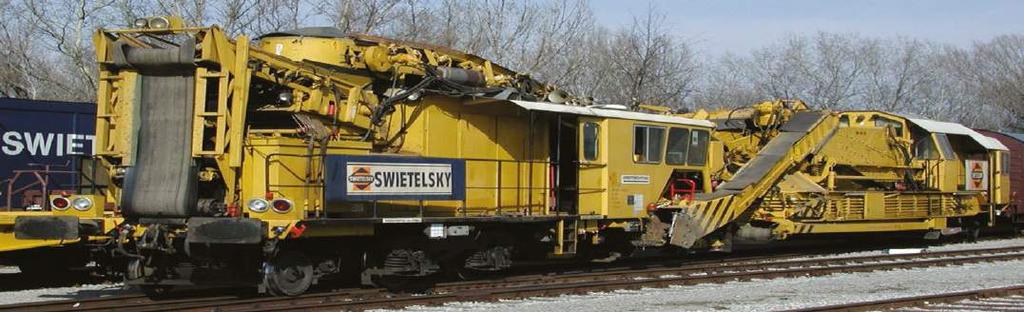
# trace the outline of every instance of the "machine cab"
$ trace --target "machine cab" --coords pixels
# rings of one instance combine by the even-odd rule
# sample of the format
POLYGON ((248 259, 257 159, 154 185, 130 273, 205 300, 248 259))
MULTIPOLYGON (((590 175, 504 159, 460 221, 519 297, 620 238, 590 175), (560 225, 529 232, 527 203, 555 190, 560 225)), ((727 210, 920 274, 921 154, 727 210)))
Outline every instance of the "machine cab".
POLYGON ((611 219, 631 219, 646 216, 648 207, 662 200, 692 198, 695 193, 711 192, 712 188, 710 181, 713 146, 722 147, 711 139, 711 122, 680 117, 636 112, 609 106, 598 108, 515 101, 516 104, 550 121, 550 158, 552 162, 551 182, 555 199, 554 211, 611 219))

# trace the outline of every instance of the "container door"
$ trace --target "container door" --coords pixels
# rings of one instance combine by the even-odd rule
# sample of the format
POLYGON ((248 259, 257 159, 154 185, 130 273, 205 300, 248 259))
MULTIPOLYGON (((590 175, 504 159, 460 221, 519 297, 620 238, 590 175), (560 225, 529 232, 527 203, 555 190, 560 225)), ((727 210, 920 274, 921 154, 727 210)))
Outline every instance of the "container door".
POLYGON ((577 150, 579 145, 577 141, 578 137, 577 119, 573 116, 559 115, 553 121, 551 131, 551 155, 552 165, 551 169, 552 189, 554 196, 554 209, 557 213, 566 214, 576 214, 578 210, 578 168, 579 160, 577 150))
POLYGON ((605 196, 607 188, 607 163, 608 131, 603 127, 604 121, 600 119, 590 118, 580 118, 578 135, 580 144, 578 152, 579 162, 579 196, 580 214, 592 214, 603 215, 607 214, 605 196))

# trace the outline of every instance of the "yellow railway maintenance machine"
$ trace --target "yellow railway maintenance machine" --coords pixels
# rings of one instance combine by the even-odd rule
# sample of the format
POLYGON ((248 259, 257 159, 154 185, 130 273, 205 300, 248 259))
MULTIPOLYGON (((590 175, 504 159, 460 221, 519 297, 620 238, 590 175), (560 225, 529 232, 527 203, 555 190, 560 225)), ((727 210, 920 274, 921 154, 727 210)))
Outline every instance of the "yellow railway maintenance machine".
POLYGON ((71 269, 84 267, 92 261, 104 269, 108 269, 114 259, 105 247, 110 243, 108 234, 123 220, 115 215, 115 211, 105 211, 105 196, 86 194, 75 195, 53 195, 50 200, 49 211, 8 211, 0 212, 0 256, 18 266, 22 274, 34 277, 52 277, 61 275, 71 269))
POLYGON ((711 192, 710 178, 723 147, 711 137, 711 121, 629 111, 622 106, 578 106, 562 92, 473 55, 433 46, 359 35, 345 35, 332 28, 310 28, 264 35, 251 44, 246 37, 229 38, 218 27, 185 27, 177 17, 155 17, 136 20, 132 29, 97 31, 94 37, 99 72, 96 153, 113 178, 106 201, 118 206, 126 221, 114 231, 115 252, 129 260, 124 270, 128 284, 140 285, 147 293, 160 294, 177 285, 256 286, 275 295, 300 294, 322 277, 360 271, 365 283, 398 282, 443 271, 468 274, 504 270, 517 261, 583 256, 603 258, 632 249, 642 232, 652 201, 711 192))
POLYGON ((855 111, 833 112, 809 110, 801 101, 773 101, 733 110, 709 113, 702 111, 687 116, 716 121, 715 137, 725 146, 722 170, 714 173, 716 186, 714 192, 699 195, 693 200, 664 201, 660 204, 645 239, 687 248, 703 246, 715 249, 729 249, 733 240, 766 241, 813 234, 911 231, 926 231, 931 238, 962 231, 975 238, 980 227, 992 224, 995 213, 1009 204, 1008 149, 1000 143, 959 124, 907 117, 875 111, 855 111))

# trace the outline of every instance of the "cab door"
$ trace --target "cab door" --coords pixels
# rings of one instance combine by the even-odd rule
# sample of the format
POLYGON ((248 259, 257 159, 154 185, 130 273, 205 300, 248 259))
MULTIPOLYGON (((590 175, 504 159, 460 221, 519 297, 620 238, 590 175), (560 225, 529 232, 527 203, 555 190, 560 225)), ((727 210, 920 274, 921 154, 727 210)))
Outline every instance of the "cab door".
POLYGON ((607 171, 608 147, 610 143, 606 120, 597 118, 580 117, 578 128, 579 147, 578 154, 579 162, 578 166, 579 180, 579 211, 581 215, 588 214, 607 215, 607 204, 606 195, 608 187, 607 171))

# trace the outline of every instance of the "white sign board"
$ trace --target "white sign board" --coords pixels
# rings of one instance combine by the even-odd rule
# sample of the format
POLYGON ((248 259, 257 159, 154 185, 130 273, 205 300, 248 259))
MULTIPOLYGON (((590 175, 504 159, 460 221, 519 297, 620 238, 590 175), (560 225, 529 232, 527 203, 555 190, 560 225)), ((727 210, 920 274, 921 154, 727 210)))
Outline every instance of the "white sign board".
POLYGON ((621 175, 620 180, 621 184, 643 185, 650 184, 650 176, 646 175, 621 175))
POLYGON ((370 163, 350 162, 346 165, 348 176, 347 194, 352 195, 451 195, 453 191, 453 173, 451 164, 380 163, 370 163))

